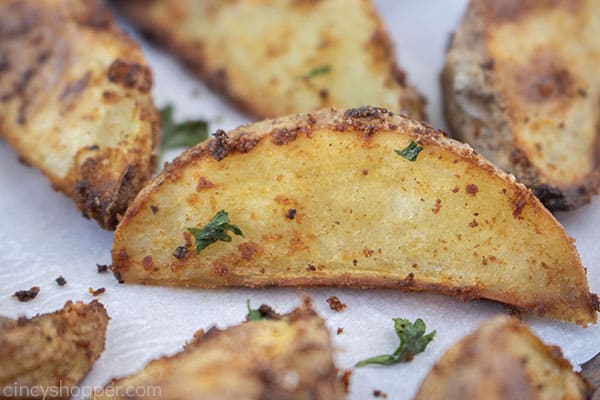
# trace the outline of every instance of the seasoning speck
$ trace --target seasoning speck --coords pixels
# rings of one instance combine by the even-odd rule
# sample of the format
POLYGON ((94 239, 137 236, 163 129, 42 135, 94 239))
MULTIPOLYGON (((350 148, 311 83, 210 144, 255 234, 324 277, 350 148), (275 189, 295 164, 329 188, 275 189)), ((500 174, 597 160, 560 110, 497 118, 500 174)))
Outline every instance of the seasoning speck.
POLYGON ((187 250, 185 246, 178 246, 175 250, 173 254, 173 256, 177 258, 177 259, 181 259, 184 258, 187 252, 187 250))
POLYGON ((39 286, 34 286, 28 290, 24 290, 16 291, 13 295, 16 299, 22 302, 27 302, 35 298, 38 294, 40 290, 39 286))
POLYGON ((289 209, 287 212, 286 217, 291 220, 293 220, 295 217, 297 212, 296 209, 289 209))

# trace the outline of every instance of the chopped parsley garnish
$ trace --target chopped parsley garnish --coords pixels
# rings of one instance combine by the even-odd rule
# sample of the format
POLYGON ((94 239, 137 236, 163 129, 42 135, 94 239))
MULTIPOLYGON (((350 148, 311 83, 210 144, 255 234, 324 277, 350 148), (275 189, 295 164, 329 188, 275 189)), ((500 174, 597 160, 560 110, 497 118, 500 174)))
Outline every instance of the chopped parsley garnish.
POLYGON ((208 139, 208 123, 203 120, 190 120, 180 123, 174 123, 173 118, 173 106, 169 104, 160 110, 161 118, 161 145, 160 149, 161 155, 165 150, 178 148, 189 147, 208 139))
POLYGON ((308 79, 312 78, 316 76, 329 73, 332 69, 331 66, 327 65, 323 65, 323 66, 316 67, 311 69, 307 74, 303 76, 303 78, 308 79))
POLYGON ((405 362, 410 362, 416 354, 423 352, 427 346, 434 338, 436 333, 435 330, 425 335, 426 326, 422 319, 418 319, 413 323, 406 319, 398 318, 394 320, 394 326, 396 333, 400 340, 400 344, 396 351, 392 354, 375 356, 358 362, 355 366, 360 367, 372 364, 383 365, 390 365, 405 362))
POLYGON ((261 320, 265 319, 265 318, 259 309, 253 309, 251 308, 250 299, 247 299, 246 303, 247 305, 248 313, 246 317, 247 322, 248 321, 254 321, 261 320))
POLYGON ((240 229, 235 225, 231 224, 227 212, 221 209, 211 220, 211 221, 202 228, 186 228, 193 235, 195 239, 196 253, 200 253, 206 247, 218 241, 231 242, 232 238, 227 231, 231 231, 233 234, 244 237, 244 235, 240 229))
POLYGON ((423 149, 424 148, 420 146, 415 142, 411 140, 411 141, 407 147, 402 150, 394 150, 397 154, 410 161, 414 162, 419 154, 423 149))

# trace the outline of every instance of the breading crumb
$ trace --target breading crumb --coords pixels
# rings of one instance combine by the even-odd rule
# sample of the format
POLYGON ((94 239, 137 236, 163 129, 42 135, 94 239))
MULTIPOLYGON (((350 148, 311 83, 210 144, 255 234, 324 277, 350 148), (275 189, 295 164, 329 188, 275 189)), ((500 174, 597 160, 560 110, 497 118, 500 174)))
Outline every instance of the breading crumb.
POLYGON ((94 290, 94 289, 90 287, 88 290, 91 295, 95 297, 99 296, 104 293, 105 293, 106 289, 105 288, 101 288, 94 290))
POLYGON ((347 305, 341 302, 340 299, 336 296, 331 296, 327 299, 327 304, 328 302, 329 306, 333 311, 340 312, 347 308, 347 305))
POLYGON ((111 268, 107 265, 96 264, 97 268, 97 272, 100 273, 106 273, 111 268))

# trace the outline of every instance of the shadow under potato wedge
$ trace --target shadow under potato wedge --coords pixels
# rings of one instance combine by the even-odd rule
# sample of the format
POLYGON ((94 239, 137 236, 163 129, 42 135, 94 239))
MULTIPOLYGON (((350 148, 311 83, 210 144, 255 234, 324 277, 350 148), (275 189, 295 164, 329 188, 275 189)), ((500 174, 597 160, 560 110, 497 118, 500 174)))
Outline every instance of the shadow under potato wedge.
POLYGON ((111 399, 128 399, 127 390, 139 399, 173 399, 186 400, 207 399, 218 400, 299 399, 332 400, 345 398, 344 388, 337 376, 337 371, 333 362, 333 350, 328 332, 324 322, 315 312, 309 304, 304 305, 283 316, 271 315, 263 320, 246 322, 223 330, 213 327, 205 333, 196 334, 192 343, 187 344, 182 352, 150 362, 140 371, 124 378, 113 380, 103 389, 92 396, 92 400, 111 399))
POLYGON ((578 399, 587 399, 588 387, 578 374, 574 373, 571 364, 563 357, 559 347, 546 345, 523 324, 513 317, 498 316, 484 323, 474 332, 453 345, 436 363, 423 381, 414 399, 419 400, 465 400, 486 399, 490 400, 543 399, 549 400, 578 399))
POLYGON ((191 148, 172 162, 133 202, 116 231, 112 251, 113 270, 117 278, 127 283, 204 287, 325 286, 365 288, 389 288, 412 291, 432 291, 465 299, 491 299, 548 317, 585 325, 596 322, 597 296, 589 292, 585 272, 571 238, 528 189, 475 153, 470 147, 447 138, 442 132, 379 108, 366 107, 344 111, 328 110, 268 120, 240 127, 228 134, 219 130, 213 139, 191 148), (232 224, 241 230, 242 236, 232 234, 231 242, 217 241, 196 253, 196 240, 188 228, 204 228, 223 209, 232 224), (423 147, 413 162, 398 154, 410 147, 423 147))
POLYGON ((103 305, 96 301, 86 304, 81 302, 73 303, 68 301, 62 309, 55 312, 36 316, 30 319, 22 317, 17 320, 0 317, 0 398, 13 399, 69 399, 75 387, 87 374, 104 349, 106 330, 109 318, 103 305))
POLYGON ((138 46, 116 27, 108 10, 95 0, 7 0, 0 3, 0 134, 18 153, 21 160, 41 170, 50 180, 54 189, 59 190, 73 199, 86 217, 95 219, 105 229, 115 229, 118 219, 143 185, 149 181, 154 167, 159 134, 158 113, 154 108, 150 92, 152 77, 138 46))
POLYGON ((386 107, 392 111, 406 113, 416 119, 424 119, 424 100, 414 88, 407 84, 405 74, 397 65, 392 42, 371 0, 337 0, 315 1, 280 0, 253 1, 187 0, 118 0, 113 2, 136 25, 152 39, 163 45, 181 59, 216 91, 231 99, 244 110, 258 118, 271 117, 309 111, 325 107, 349 108, 369 104, 386 107))
POLYGON ((600 80, 597 72, 600 66, 600 0, 562 1, 525 0, 519 1, 471 0, 461 24, 452 39, 441 77, 445 115, 452 135, 470 144, 500 168, 515 175, 520 182, 529 186, 542 202, 552 211, 569 210, 587 203, 600 186, 600 80))

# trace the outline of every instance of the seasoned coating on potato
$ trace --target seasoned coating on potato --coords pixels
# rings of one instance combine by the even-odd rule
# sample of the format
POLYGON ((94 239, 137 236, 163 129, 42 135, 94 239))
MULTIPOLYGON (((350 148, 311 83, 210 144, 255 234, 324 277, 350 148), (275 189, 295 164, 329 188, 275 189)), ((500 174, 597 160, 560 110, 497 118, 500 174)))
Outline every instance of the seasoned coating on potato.
POLYGON ((517 179, 528 186, 549 209, 555 211, 572 209, 587 203, 600 186, 600 84, 597 73, 600 63, 600 0, 527 0, 519 1, 471 0, 462 22, 451 42, 445 66, 441 77, 446 118, 452 134, 471 145, 499 167, 516 175, 517 179))
POLYGON ((153 361, 140 371, 126 378, 114 380, 102 391, 93 396, 93 400, 110 399, 127 399, 126 388, 139 388, 137 399, 150 399, 154 398, 188 400, 204 399, 219 400, 299 399, 331 400, 344 398, 344 391, 333 361, 333 351, 329 335, 324 322, 309 305, 304 306, 278 318, 246 322, 223 330, 214 327, 197 337, 178 354, 153 361))
POLYGON ((518 399, 543 400, 586 399, 587 386, 579 376, 573 372, 571 365, 563 356, 559 347, 546 345, 523 324, 513 317, 498 316, 483 324, 476 331, 452 346, 437 362, 421 384, 414 400, 473 400, 477 399, 496 400, 514 400, 518 399))
POLYGON ((112 250, 114 275, 126 283, 210 287, 233 286, 328 286, 366 288, 393 288, 411 291, 434 291, 466 299, 489 298, 542 315, 585 325, 596 321, 597 297, 589 292, 584 270, 574 245, 557 221, 526 188, 475 153, 469 146, 453 141, 430 127, 378 108, 366 107, 342 112, 331 110, 274 119, 243 126, 228 134, 219 130, 213 139, 192 148, 173 161, 133 202, 116 232, 112 250), (221 210, 227 212, 231 223, 239 228, 245 236, 234 235, 231 242, 217 241, 196 254, 195 239, 186 228, 202 228, 221 210), (413 163, 394 152, 405 148, 412 140, 423 148, 413 163))
POLYGON ((116 28, 108 11, 96 0, 5 0, 0 3, 0 133, 17 152, 23 161, 40 169, 50 180, 54 188, 73 198, 85 217, 96 219, 103 228, 115 229, 119 217, 144 184, 150 180, 155 161, 159 130, 158 114, 153 105, 150 93, 153 78, 137 45, 116 28))
POLYGON ((397 66, 392 43, 382 22, 370 0, 333 0, 311 1, 285 0, 237 1, 204 0, 121 0, 115 2, 133 22, 152 38, 177 55, 214 89, 232 100, 244 110, 259 118, 278 116, 332 106, 346 108, 371 104, 406 113, 417 119, 424 119, 424 100, 415 89, 406 83, 405 73, 397 66))
POLYGON ((81 302, 73 303, 68 301, 62 309, 52 313, 39 315, 30 319, 22 317, 17 320, 0 318, 0 398, 14 399, 37 398, 56 399, 68 399, 74 388, 87 374, 104 349, 106 329, 109 318, 103 305, 96 301, 86 304, 81 302))

